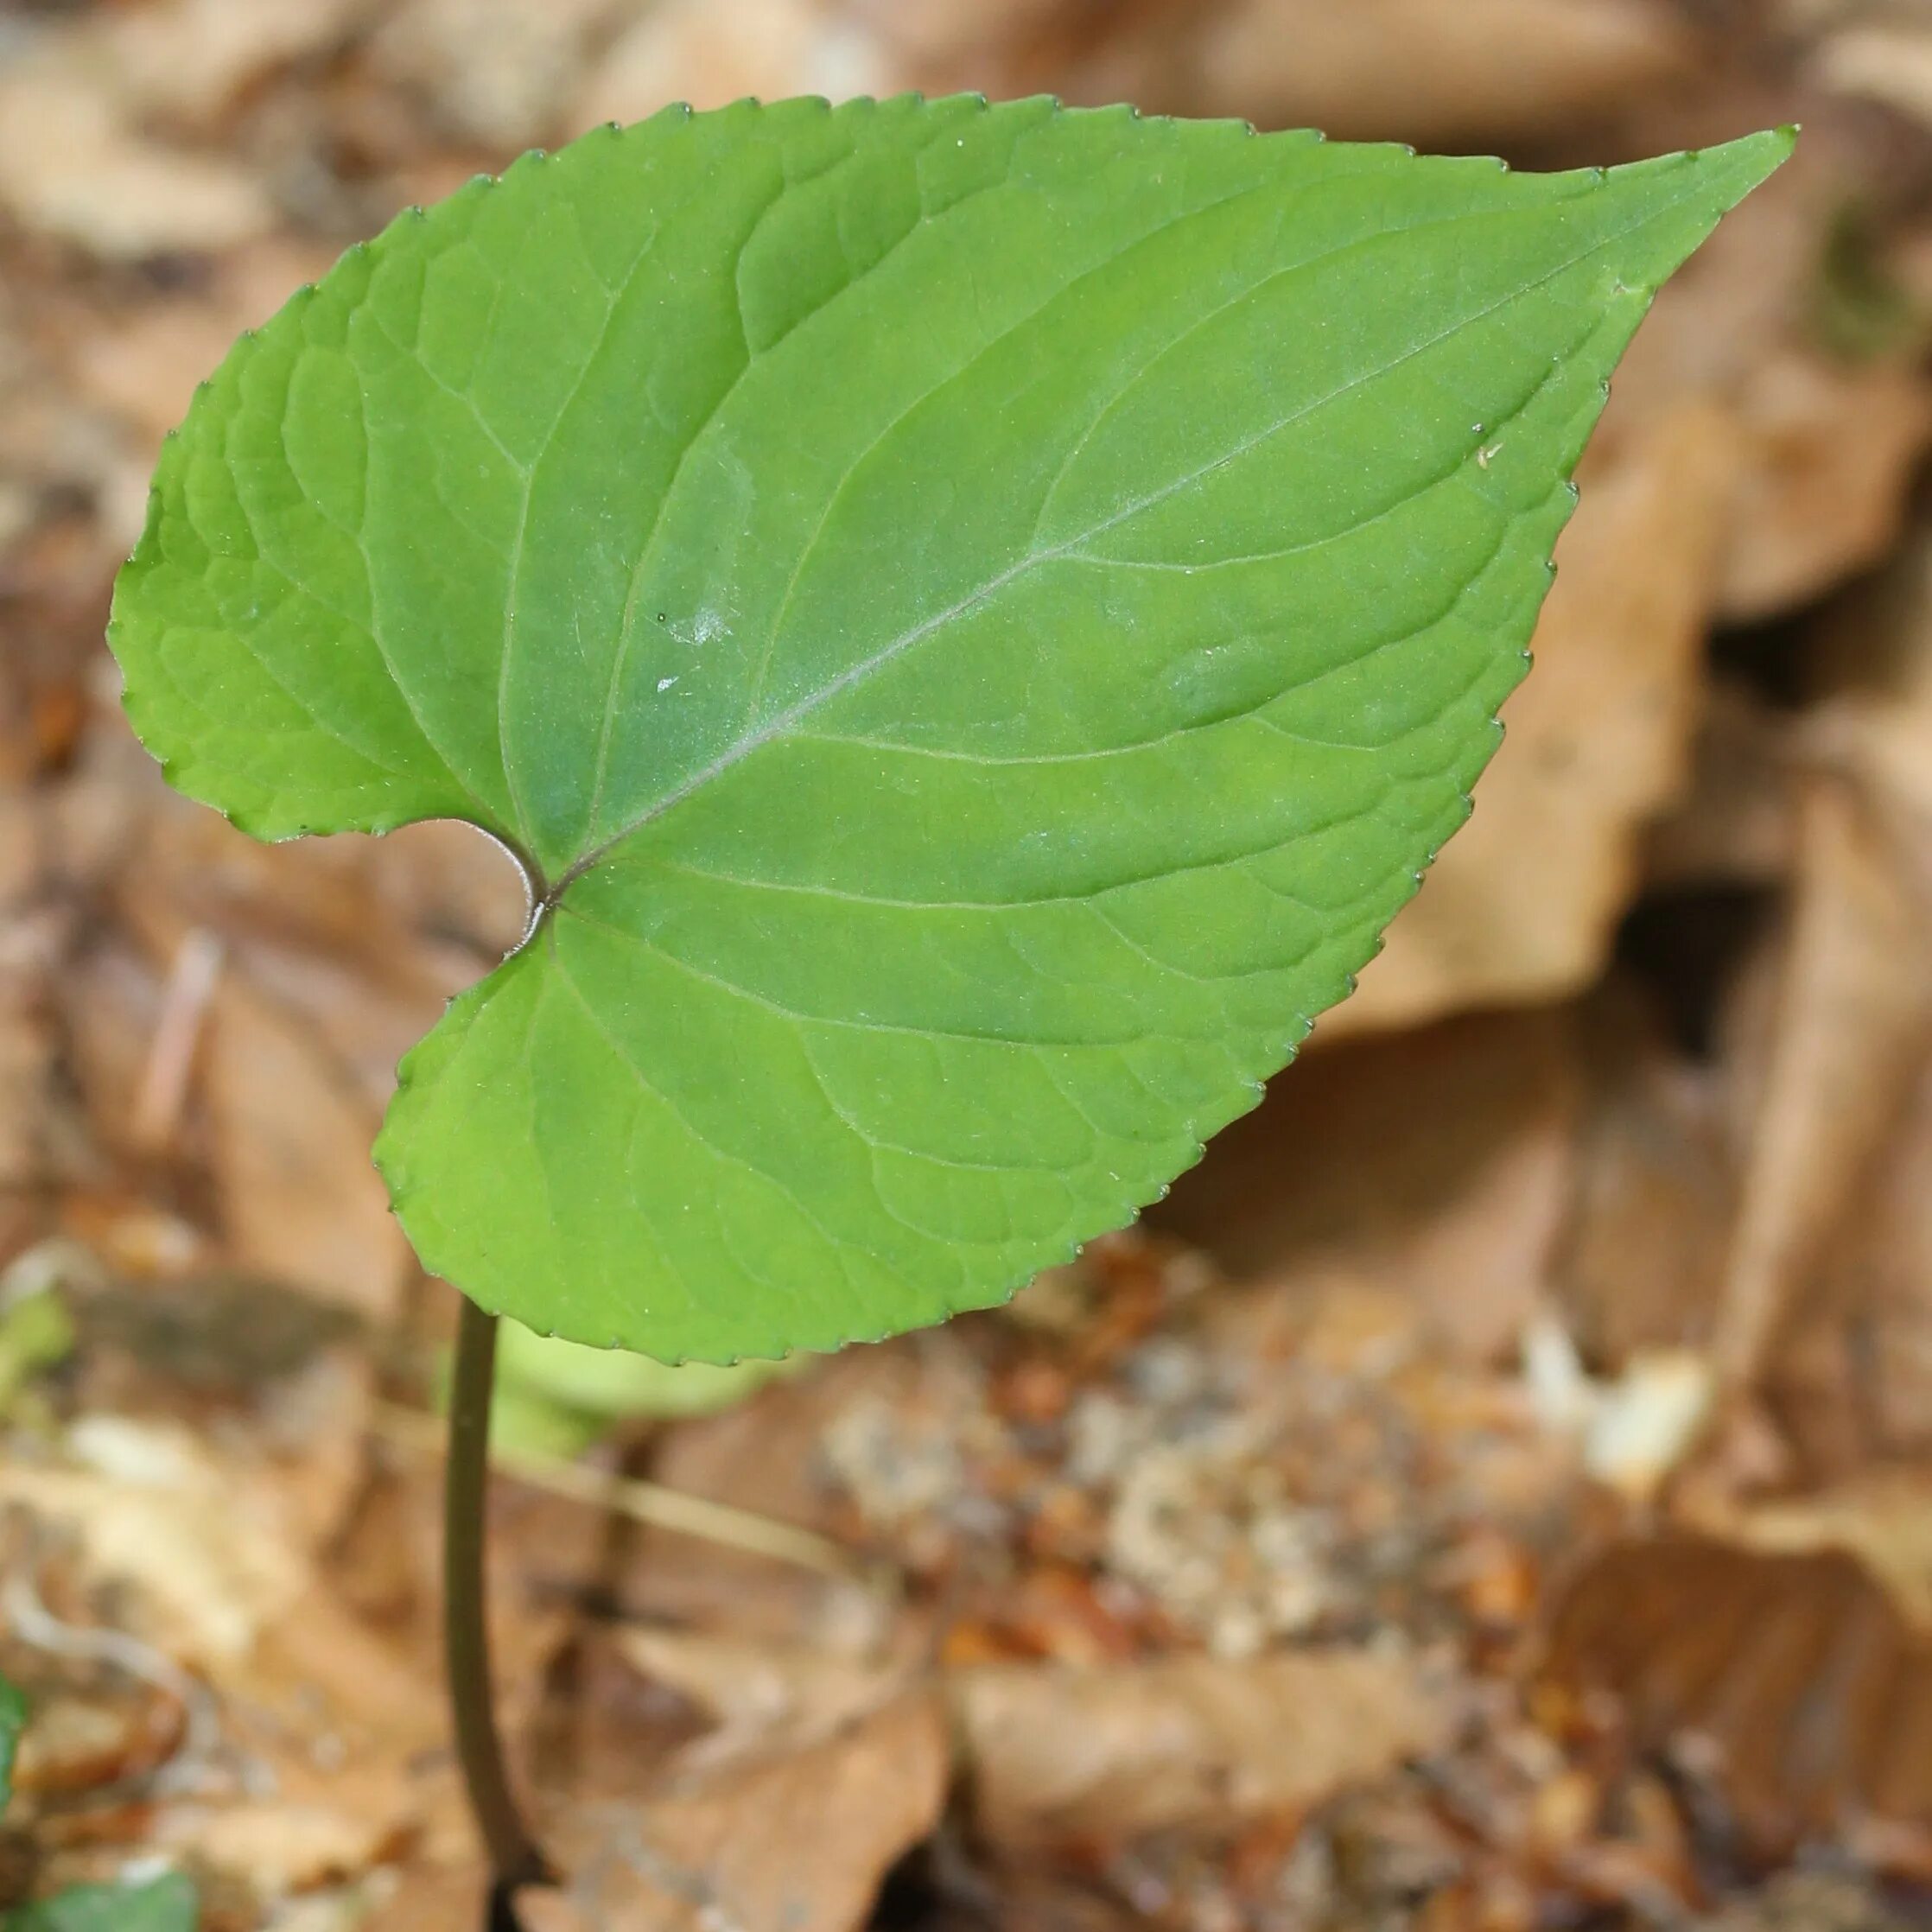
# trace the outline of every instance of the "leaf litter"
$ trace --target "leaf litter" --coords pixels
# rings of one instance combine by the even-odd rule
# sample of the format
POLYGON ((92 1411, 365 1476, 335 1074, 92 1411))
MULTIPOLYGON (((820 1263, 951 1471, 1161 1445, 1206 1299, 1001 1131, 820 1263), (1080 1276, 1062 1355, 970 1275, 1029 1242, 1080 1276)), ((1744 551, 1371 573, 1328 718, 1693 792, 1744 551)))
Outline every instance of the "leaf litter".
POLYGON ((1509 1928, 1572 1923, 1849 1932, 1904 1924, 1932 1878, 1927 1520, 1932 1520, 1932 1089, 1922 971, 1932 842, 1932 528, 1912 480, 1929 435, 1932 143, 1917 9, 1811 0, 1738 10, 1633 0, 1320 9, 1281 0, 1093 10, 1059 0, 762 0, 757 8, 522 3, 277 6, 137 0, 17 10, 0 31, 0 1670, 35 1702, 0 1845, 0 1903, 181 1869, 216 1932, 473 1928, 479 1900, 435 1682, 435 1453, 426 1444, 448 1309, 396 1239, 365 1157, 398 1051, 521 930, 521 889, 499 855, 454 826, 263 852, 163 793, 118 725, 99 632, 159 436, 222 343, 391 211, 596 117, 755 91, 1038 87, 1573 163, 1803 119, 1801 156, 1659 305, 1618 384, 1510 740, 1473 823, 1296 1072, 1148 1221, 1031 1287, 1008 1312, 807 1369, 709 1415, 606 1405, 573 1484, 503 1480, 493 1502, 499 1656, 517 1756, 572 1883, 528 1910, 542 1928, 1509 1928), (849 1570, 728 1547, 607 1504, 638 1479, 850 1552, 849 1570))

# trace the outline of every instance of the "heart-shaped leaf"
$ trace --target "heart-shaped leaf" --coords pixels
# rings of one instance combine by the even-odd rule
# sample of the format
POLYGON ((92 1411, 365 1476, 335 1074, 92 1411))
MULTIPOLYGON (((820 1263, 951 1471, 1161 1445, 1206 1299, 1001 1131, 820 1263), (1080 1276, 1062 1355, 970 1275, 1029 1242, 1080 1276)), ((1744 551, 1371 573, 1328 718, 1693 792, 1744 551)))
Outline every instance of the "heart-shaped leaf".
POLYGON ((1051 104, 911 99, 671 113, 517 165, 389 228, 232 353, 164 454, 146 533, 118 588, 113 633, 136 727, 181 787, 264 837, 461 817, 518 852, 534 885, 531 937, 409 1056, 378 1155, 422 1258, 486 1305, 576 1340, 715 1361, 881 1335, 988 1302, 1159 1194, 1337 1000, 1465 808, 1523 654, 1605 379, 1658 284, 1789 149, 1784 134, 1610 172, 1560 175, 1051 104))
POLYGON ((199 1901, 194 1887, 184 1876, 168 1875, 143 1884, 124 1886, 110 1884, 72 1886, 50 1898, 19 1908, 7 1919, 6 1932, 195 1932, 200 1922, 199 1901))

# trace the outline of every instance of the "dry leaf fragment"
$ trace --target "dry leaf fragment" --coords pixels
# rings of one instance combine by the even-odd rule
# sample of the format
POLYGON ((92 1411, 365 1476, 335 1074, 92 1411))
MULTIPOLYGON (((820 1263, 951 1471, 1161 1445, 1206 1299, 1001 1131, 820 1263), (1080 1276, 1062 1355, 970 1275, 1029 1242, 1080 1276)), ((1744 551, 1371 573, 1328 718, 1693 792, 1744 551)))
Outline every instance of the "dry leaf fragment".
POLYGON ((837 99, 866 93, 885 96, 911 80, 866 20, 839 16, 819 0, 736 0, 726 8, 706 0, 660 0, 615 40, 582 85, 569 117, 573 126, 635 120, 676 99, 702 109, 721 105, 749 95, 770 99, 808 92, 837 99))
POLYGON ((1919 1068, 1905 1113, 1887 1137, 1868 1188, 1862 1190, 1841 1237, 1831 1242, 1818 1300, 1847 1317, 1862 1375, 1858 1392, 1861 1422, 1877 1436, 1881 1453, 1923 1455, 1932 1446, 1932 1065, 1919 1068))
POLYGON ((943 1809, 949 1780, 949 1742, 937 1700, 919 1694, 905 1696, 803 1751, 736 1764, 655 1799, 618 1806, 575 1807, 554 1828, 552 1853, 573 1877, 568 1903, 585 1928, 620 1927, 634 1932, 859 1932, 890 1866, 931 1831, 943 1809))
POLYGON ((1592 109, 1658 86, 1682 70, 1692 53, 1688 38, 1664 10, 1639 0, 1463 0, 1450 9, 1433 0, 1361 0, 1344 9, 1317 0, 1243 0, 1208 29, 1199 58, 1207 99, 1278 124, 1322 126, 1339 137, 1397 137, 1424 145, 1526 135, 1565 126, 1592 109))
POLYGON ((1227 1128, 1201 1166, 1182 1176, 1152 1222, 1198 1245, 1238 1277, 1300 1277, 1337 1268, 1411 1296, 1458 1353, 1478 1360, 1509 1350, 1537 1305, 1572 1185, 1572 1146, 1583 1096, 1575 1026, 1563 1011, 1462 1016, 1434 1026, 1314 1051, 1273 1087, 1260 1109, 1227 1128))
POLYGON ((1689 38, 1663 9, 1635 0, 1223 0, 1212 6, 1157 5, 1130 12, 1059 84, 1079 99, 1134 99, 1164 111, 1240 115, 1269 126, 1319 126, 1345 138, 1401 139, 1431 147, 1528 136, 1571 125, 1578 116, 1663 82, 1683 69, 1693 51, 1689 38))
POLYGON ((1839 92, 1882 102, 1926 123, 1932 123, 1932 35, 1918 26, 1902 23, 1854 26, 1827 39, 1814 60, 1815 73, 1822 86, 1839 92))
POLYGON ((1723 556, 1719 601, 1725 620, 1736 624, 1769 619, 1814 598, 1846 577, 1880 561, 1897 541, 1916 468, 1932 429, 1932 399, 1918 371, 1878 364, 1854 367, 1833 364, 1817 353, 1790 351, 1765 358, 1753 368, 1739 406, 1746 450, 1723 556))
MULTIPOLYGON (((611 10, 606 0, 416 0, 415 4, 391 8, 371 47, 375 72, 415 88, 439 123, 451 133, 499 149, 506 159, 516 151, 558 134, 558 110, 582 69, 600 22, 611 10)), ((651 103, 653 109, 675 97, 668 94, 651 103)))
POLYGON ((235 164, 162 146, 128 126, 100 74, 57 46, 42 55, 21 58, 0 79, 0 203, 27 229, 73 242, 111 259, 226 248, 262 233, 274 223, 275 213, 260 181, 235 164))
POLYGON ((1855 772, 1879 795, 1893 800, 1923 829, 1932 825, 1932 531, 1922 521, 1889 567, 1870 583, 1841 601, 1820 622, 1810 639, 1812 665, 1824 688, 1821 702, 1806 721, 1804 741, 1819 757, 1855 772))
MULTIPOLYGON (((61 1647, 120 1661, 143 1651, 151 1658, 143 1672, 191 1712, 187 1737, 142 1826, 146 1839, 270 1900, 326 1880, 359 1876, 450 1810, 454 1776, 444 1752, 446 1716, 436 1681, 361 1625, 326 1587, 308 1550, 301 1488, 305 1480, 243 1455, 223 1459, 188 1431, 98 1414, 74 1426, 68 1465, 0 1465, 0 1503, 19 1505, 42 1527, 48 1547, 73 1548, 82 1579, 115 1606, 119 1628, 67 1631, 61 1647)), ((23 1624, 16 1634, 50 1646, 52 1638, 23 1624)))
POLYGON ((329 51, 346 39, 374 0, 150 0, 138 8, 96 10, 79 35, 92 60, 112 73, 115 94, 131 105, 199 125, 212 122, 245 90, 273 69, 329 51))
POLYGON ((1608 1690, 1620 1700, 1636 1740, 1653 1749, 1693 1738, 1748 1839, 1761 1851, 1785 1851, 1802 1837, 1838 1837, 1861 1812, 1922 1826, 1932 1822, 1932 1646, 1921 1623, 1928 1578, 1924 1529, 1932 1504, 1922 1484, 1893 1494, 1886 1511, 1860 1496, 1727 1516, 1719 1535, 1675 1530, 1656 1539, 1617 1544, 1585 1565, 1558 1598, 1550 1624, 1543 1675, 1576 1696, 1608 1690), (1892 1590, 1892 1572, 1914 1579, 1910 1599, 1892 1590))
POLYGON ((1697 1527, 1760 1553, 1796 1554, 1837 1549, 1853 1555, 1884 1589, 1895 1608, 1921 1635, 1932 1641, 1932 1481, 1922 1470, 1880 1465, 1843 1484, 1815 1495, 1727 1509, 1708 1504, 1698 1516, 1697 1527))
POLYGON ((1922 970, 1929 924, 1894 823, 1848 779, 1820 775, 1806 788, 1801 808, 1796 906, 1774 997, 1763 1071, 1746 1136, 1750 1156, 1729 1259, 1715 1350, 1721 1371, 1732 1386, 1746 1387, 1765 1364, 1813 1284, 1830 1236, 1850 1205, 1868 1164, 1902 1113, 1932 1021, 1932 983, 1922 970))
POLYGON ((205 1018, 222 965, 221 943, 204 929, 194 928, 186 937, 169 972, 128 1129, 130 1143, 146 1153, 165 1153, 173 1140, 187 1100, 205 1018))
POLYGON ((1090 1837, 1114 1840, 1173 1828, 1223 1828, 1272 1814, 1296 1812, 1434 1748, 1445 1736, 1446 1710, 1409 1659, 1382 1652, 1337 1650, 1275 1656, 1237 1663, 1185 1656, 1141 1665, 1090 1670, 1029 1665, 988 1665, 956 1673, 949 1688, 967 1757, 976 1820, 989 1839, 1020 1843, 1090 1837))
POLYGON ((638 1626, 621 1632, 619 1651, 639 1673, 692 1700, 713 1718, 719 1727, 684 1751, 681 1761, 688 1764, 721 1764, 757 1753, 770 1755, 811 1748, 885 1704, 906 1686, 904 1666, 846 1656, 823 1648, 772 1643, 757 1643, 702 1633, 638 1626))
POLYGON ((987 66, 1023 53, 1033 40, 1058 25, 1067 11, 1063 0, 850 0, 848 10, 883 38, 897 59, 909 66, 925 91, 939 92, 977 86, 999 92, 988 85, 987 66))
POLYGON ((75 1466, 41 1466, 11 1460, 0 1467, 0 1501, 16 1503, 77 1539, 87 1572, 99 1584, 134 1585, 149 1625, 140 1634, 172 1656, 198 1663, 245 1656, 262 1631, 298 1602, 306 1583, 303 1567, 277 1519, 272 1497, 258 1487, 239 1494, 234 1472, 225 1469, 186 1431, 104 1415, 87 1418, 71 1433, 75 1466))
POLYGON ((238 1264, 378 1318, 389 1313, 409 1266, 408 1251, 368 1153, 375 1123, 372 1113, 319 1052, 308 1033, 231 976, 216 993, 208 1020, 203 1092, 213 1128, 213 1161, 230 1249, 238 1264))
POLYGON ((1724 1112, 1727 1096, 1717 1073, 1665 1045, 1657 1026, 1626 987, 1600 995, 1586 1011, 1591 1085, 1576 1153, 1576 1179, 1553 1272, 1566 1314, 1592 1357, 1617 1365, 1636 1351, 1707 1343, 1718 1305, 1724 1256, 1735 1212, 1736 1186, 1724 1112))
MULTIPOLYGON (((1662 293, 1618 372, 1612 420, 1637 425, 1675 415, 1694 397, 1732 412, 1738 472, 1723 534, 1715 597, 1718 612, 1730 622, 1759 621, 1815 599, 1881 558, 1899 534, 1916 464, 1932 429, 1923 376, 1910 356, 1846 361, 1818 343, 1822 264, 1847 208, 1869 203, 1877 181, 1897 164, 1869 138, 1870 117, 1807 111, 1806 132, 1789 167, 1721 229, 1694 264, 1662 293)), ((1690 96, 1643 123, 1645 144, 1702 139, 1712 110, 1702 96, 1690 96)), ((1789 112, 1789 95, 1763 104, 1773 116, 1789 112)))
POLYGON ((1796 781, 1789 721, 1736 679, 1720 677, 1713 683, 1705 702, 1690 785, 1648 839, 1643 876, 1651 890, 1707 887, 1767 887, 1782 884, 1789 873, 1795 843, 1796 781))

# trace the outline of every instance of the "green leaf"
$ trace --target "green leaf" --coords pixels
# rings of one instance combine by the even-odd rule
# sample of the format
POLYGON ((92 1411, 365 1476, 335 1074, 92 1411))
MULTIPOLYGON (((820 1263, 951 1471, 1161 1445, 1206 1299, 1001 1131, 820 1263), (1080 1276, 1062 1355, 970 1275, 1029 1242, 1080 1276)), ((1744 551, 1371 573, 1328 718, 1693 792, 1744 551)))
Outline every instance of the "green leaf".
POLYGON ((50 1286, 22 1294, 0 1308, 0 1419, 10 1416, 21 1393, 37 1376, 65 1361, 73 1352, 77 1339, 73 1319, 58 1287, 50 1286))
POLYGON ((537 903, 530 939, 410 1053, 377 1155, 419 1254, 486 1306, 581 1342, 718 1361, 882 1335, 991 1301, 1158 1195, 1339 998, 1465 808, 1523 654, 1606 378, 1657 286, 1790 148, 1789 132, 1612 171, 1554 175, 1128 112, 916 100, 740 106, 600 131, 399 220, 231 353, 162 459, 146 532, 118 588, 113 632, 135 725, 179 785, 263 837, 466 817, 522 855, 537 903))
POLYGON ((22 1693, 9 1681, 0 1677, 0 1814, 11 1801, 13 1773, 20 1740, 29 1714, 28 1702, 22 1693))
MULTIPOLYGON (((519 1323, 506 1320, 500 1327, 491 1401, 491 1453, 510 1459, 575 1459, 623 1421, 685 1420, 715 1414, 748 1401, 769 1382, 802 1370, 811 1358, 799 1354, 780 1361, 747 1359, 727 1368, 694 1361, 673 1367, 643 1355, 583 1345, 538 1335, 519 1323)), ((448 1403, 449 1363, 439 1374, 438 1401, 448 1403)))
POLYGON ((171 1874, 143 1885, 89 1885, 71 1887, 48 1899, 19 1908, 7 1917, 7 1932, 195 1932, 200 1919, 198 1897, 193 1884, 182 1875, 171 1874))
POLYGON ((497 1394, 538 1398, 602 1425, 631 1419, 682 1419, 713 1414, 747 1401, 775 1378, 791 1371, 791 1363, 754 1360, 721 1368, 695 1361, 675 1368, 648 1358, 541 1337, 518 1323, 507 1323, 499 1332, 497 1359, 497 1394))

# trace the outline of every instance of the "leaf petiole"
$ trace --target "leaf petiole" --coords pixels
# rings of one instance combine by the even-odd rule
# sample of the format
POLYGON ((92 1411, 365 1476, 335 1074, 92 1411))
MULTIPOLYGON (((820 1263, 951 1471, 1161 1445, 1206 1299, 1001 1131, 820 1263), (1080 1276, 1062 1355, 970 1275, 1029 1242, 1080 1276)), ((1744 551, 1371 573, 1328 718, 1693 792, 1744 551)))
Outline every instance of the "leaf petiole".
POLYGON ((554 1874, 527 1827, 511 1789, 494 1714, 487 1624, 485 1569, 489 1427, 499 1319, 462 1299, 451 1394, 444 1503, 445 1656, 456 1743, 469 1802, 487 1851, 493 1883, 487 1923, 490 1932, 516 1924, 510 1900, 518 1888, 554 1883, 554 1874))

